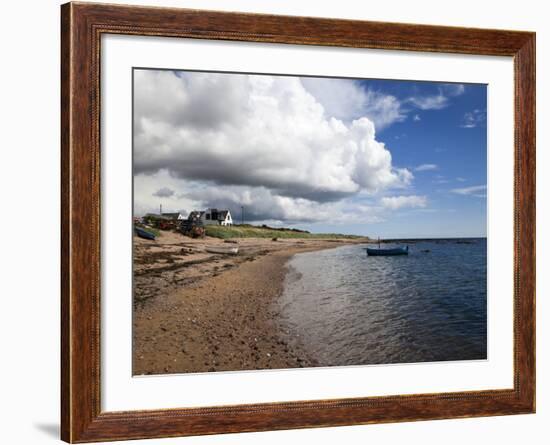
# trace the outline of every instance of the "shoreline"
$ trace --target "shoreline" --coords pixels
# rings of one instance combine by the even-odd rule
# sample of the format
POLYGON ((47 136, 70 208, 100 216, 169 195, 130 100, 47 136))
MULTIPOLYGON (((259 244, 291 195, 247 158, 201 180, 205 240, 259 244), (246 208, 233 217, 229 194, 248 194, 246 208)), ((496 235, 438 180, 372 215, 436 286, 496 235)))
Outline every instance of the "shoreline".
POLYGON ((235 256, 205 254, 205 245, 228 245, 217 239, 193 240, 175 235, 166 237, 161 245, 134 240, 135 263, 146 267, 135 266, 135 291, 133 321, 133 375, 294 368, 315 366, 316 362, 308 356, 297 338, 279 326, 277 320, 279 313, 275 301, 283 292, 288 260, 298 253, 328 249, 350 244, 362 243, 366 240, 333 240, 299 239, 274 241, 262 239, 239 239, 240 254, 235 256))

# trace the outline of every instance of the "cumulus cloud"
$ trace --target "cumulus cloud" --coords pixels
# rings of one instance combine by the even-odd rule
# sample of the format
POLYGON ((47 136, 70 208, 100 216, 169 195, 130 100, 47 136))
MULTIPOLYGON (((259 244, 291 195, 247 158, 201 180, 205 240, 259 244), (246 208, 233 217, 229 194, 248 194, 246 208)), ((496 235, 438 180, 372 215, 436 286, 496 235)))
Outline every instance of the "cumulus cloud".
POLYGON ((160 197, 169 197, 173 196, 175 192, 171 189, 167 187, 163 187, 155 192, 154 194, 153 192, 153 196, 160 197))
MULTIPOLYGON (((402 100, 390 94, 382 93, 364 86, 361 82, 347 79, 315 78, 301 78, 302 84, 323 106, 328 115, 345 121, 349 121, 362 116, 369 118, 378 130, 383 129, 392 124, 406 120, 408 114, 412 112, 415 108, 423 110, 435 110, 442 109, 450 105, 450 99, 461 95, 465 92, 466 88, 463 84, 445 83, 438 85, 436 94, 418 94, 402 100)), ((421 120, 419 114, 412 114, 412 120, 416 122, 421 120)))
POLYGON ((205 185, 182 195, 186 199, 192 200, 199 207, 227 208, 232 212, 234 219, 239 219, 243 207, 246 222, 262 222, 292 224, 301 222, 312 223, 329 221, 333 223, 355 223, 377 222, 382 220, 381 209, 371 206, 355 202, 351 198, 333 202, 318 203, 307 199, 281 196, 266 188, 262 187, 253 189, 241 186, 230 186, 219 189, 205 185))
POLYGON ((406 113, 400 101, 393 95, 385 94, 363 87, 359 81, 345 79, 317 78, 308 77, 300 79, 307 92, 312 94, 323 107, 327 116, 346 121, 350 121, 362 117, 366 117, 374 124, 376 129, 380 130, 396 122, 403 122, 406 118, 406 113))
MULTIPOLYGON (((166 187, 176 191, 178 197, 193 205, 199 202, 237 203, 245 200, 247 192, 258 217, 303 220, 325 211, 322 205, 336 203, 361 193, 373 194, 387 189, 408 187, 414 177, 408 169, 394 167, 389 149, 376 138, 375 125, 367 116, 360 116, 350 121, 339 119, 303 83, 303 79, 292 77, 233 75, 202 73, 177 73, 169 71, 135 70, 134 172, 136 176, 136 194, 137 208, 147 207, 144 190, 150 190, 151 184, 144 178, 163 177, 147 196, 164 194, 166 187), (203 198, 212 192, 211 199, 203 198)), ((336 210, 327 205, 325 209, 336 210)))
POLYGON ((422 164, 416 167, 415 166, 415 171, 424 171, 437 170, 438 168, 439 167, 435 164, 422 164))
POLYGON ((385 219, 382 207, 366 203, 374 198, 362 194, 342 200, 323 203, 281 196, 264 187, 230 186, 221 187, 210 183, 193 181, 171 177, 167 171, 163 170, 152 175, 136 175, 135 181, 136 198, 134 208, 134 215, 139 216, 149 212, 157 212, 161 202, 164 211, 180 211, 185 214, 194 209, 214 208, 226 208, 230 210, 235 220, 240 222, 241 214, 241 207, 243 207, 246 222, 290 225, 294 223, 313 223, 330 221, 332 223, 362 223, 379 222, 385 219), (151 193, 159 183, 169 184, 170 188, 181 191, 170 197, 160 200, 151 193))
POLYGON ((400 196, 384 197, 380 200, 383 207, 395 210, 402 208, 423 208, 427 206, 427 196, 410 195, 408 196, 400 196))

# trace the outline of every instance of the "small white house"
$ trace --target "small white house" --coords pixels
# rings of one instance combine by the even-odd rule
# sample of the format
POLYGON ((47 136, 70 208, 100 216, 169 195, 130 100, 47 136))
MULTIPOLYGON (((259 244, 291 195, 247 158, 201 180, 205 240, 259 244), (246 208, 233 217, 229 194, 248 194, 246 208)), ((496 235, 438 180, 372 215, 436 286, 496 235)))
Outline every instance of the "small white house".
POLYGON ((200 214, 200 219, 204 225, 216 225, 229 226, 233 225, 233 222, 231 214, 229 210, 219 210, 214 208, 212 209, 208 209, 200 214))
POLYGON ((176 212, 172 213, 162 213, 161 216, 164 217, 177 221, 181 221, 187 219, 181 212, 176 212))

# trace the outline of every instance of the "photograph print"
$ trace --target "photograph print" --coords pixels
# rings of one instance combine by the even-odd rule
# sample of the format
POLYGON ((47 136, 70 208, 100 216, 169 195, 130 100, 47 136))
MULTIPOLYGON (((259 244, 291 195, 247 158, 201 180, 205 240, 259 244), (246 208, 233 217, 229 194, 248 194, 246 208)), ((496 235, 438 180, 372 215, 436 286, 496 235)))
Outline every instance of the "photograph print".
POLYGON ((345 78, 133 68, 133 376, 146 375, 345 366, 404 364, 487 359, 487 85, 425 81, 345 78))

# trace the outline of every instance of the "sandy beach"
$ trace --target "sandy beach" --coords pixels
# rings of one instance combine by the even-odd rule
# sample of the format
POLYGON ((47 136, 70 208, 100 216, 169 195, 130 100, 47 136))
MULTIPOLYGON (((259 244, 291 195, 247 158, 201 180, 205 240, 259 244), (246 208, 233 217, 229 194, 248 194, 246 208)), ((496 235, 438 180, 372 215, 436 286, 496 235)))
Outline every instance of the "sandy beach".
POLYGON ((283 239, 241 238, 230 244, 216 238, 192 239, 173 232, 162 232, 155 242, 134 237, 134 278, 133 375, 291 368, 315 366, 315 359, 307 355, 298 338, 277 325, 277 305, 273 304, 282 292, 288 259, 298 252, 326 249, 364 240, 336 239, 327 240, 305 239, 283 239), (225 255, 208 253, 205 249, 212 246, 238 246, 239 255, 225 255))

